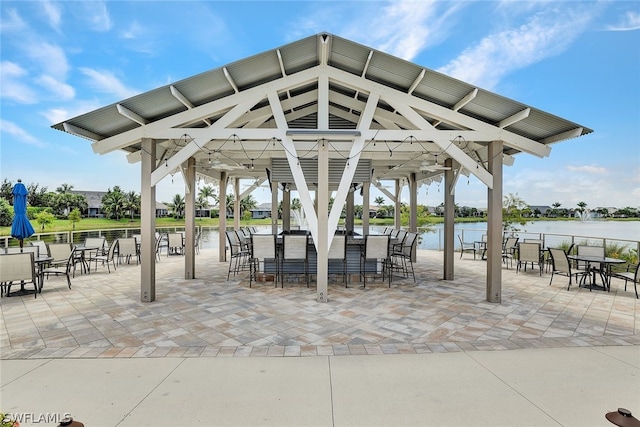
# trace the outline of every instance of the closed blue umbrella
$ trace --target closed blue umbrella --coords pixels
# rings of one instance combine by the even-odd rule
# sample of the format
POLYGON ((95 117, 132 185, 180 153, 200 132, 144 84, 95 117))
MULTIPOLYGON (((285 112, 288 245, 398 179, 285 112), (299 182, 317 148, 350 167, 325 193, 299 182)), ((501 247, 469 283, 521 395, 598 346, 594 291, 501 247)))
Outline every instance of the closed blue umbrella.
POLYGON ((27 238, 35 233, 35 232, 27 217, 27 198, 28 192, 26 188, 19 178, 12 191, 13 195, 14 217, 12 223, 11 236, 20 240, 20 247, 23 248, 23 239, 27 238))

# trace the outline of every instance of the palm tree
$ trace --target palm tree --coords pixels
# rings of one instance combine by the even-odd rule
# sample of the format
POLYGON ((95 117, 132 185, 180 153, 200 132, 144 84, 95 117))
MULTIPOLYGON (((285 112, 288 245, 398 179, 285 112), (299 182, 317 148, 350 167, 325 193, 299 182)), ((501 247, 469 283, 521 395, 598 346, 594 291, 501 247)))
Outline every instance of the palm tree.
POLYGON ((140 196, 133 191, 131 191, 126 194, 124 198, 123 209, 129 211, 132 222, 134 218, 134 213, 140 209, 140 196))
POLYGON ((375 198, 374 202, 380 209, 380 207, 385 201, 384 197, 380 196, 379 196, 375 198))
POLYGON ((73 189, 73 185, 67 184, 68 183, 63 183, 62 185, 56 188, 56 192, 61 193, 59 194, 64 194, 69 192, 73 189))
POLYGON ((214 189, 211 185, 208 185, 203 187, 199 190, 198 197, 201 197, 208 201, 209 198, 213 198, 214 202, 214 204, 218 204, 219 200, 218 196, 215 194, 214 189))
POLYGON ((227 216, 228 216, 234 212, 235 195, 231 194, 227 194, 226 197, 226 203, 225 207, 227 216))
POLYGON ((202 192, 200 192, 197 197, 196 201, 195 202, 195 208, 201 211, 209 208, 209 204, 207 199, 208 198, 204 196, 202 192))
POLYGON ((250 194, 243 198, 240 202, 240 210, 241 218, 243 213, 249 211, 257 206, 257 201, 253 198, 254 197, 250 194))
POLYGON ((175 219, 176 218, 181 218, 185 207, 185 202, 184 198, 180 194, 176 194, 173 199, 172 203, 168 203, 169 208, 173 211, 175 219))
POLYGON ((102 199, 103 210, 104 210, 108 217, 115 215, 117 221, 125 210, 125 195, 121 192, 120 188, 116 186, 113 190, 109 189, 106 194, 102 199))

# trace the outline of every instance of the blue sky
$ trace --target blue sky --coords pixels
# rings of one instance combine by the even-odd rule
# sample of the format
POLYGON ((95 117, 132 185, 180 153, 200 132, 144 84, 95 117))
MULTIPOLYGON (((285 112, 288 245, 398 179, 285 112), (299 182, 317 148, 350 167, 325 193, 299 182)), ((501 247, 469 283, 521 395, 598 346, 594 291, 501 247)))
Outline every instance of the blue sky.
MULTIPOLYGON (((79 190, 105 190, 118 184, 123 190, 140 192, 139 165, 128 165, 122 152, 100 156, 93 153, 89 141, 51 129, 51 125, 83 113, 314 34, 327 31, 449 75, 593 129, 594 134, 555 144, 548 159, 519 154, 513 166, 504 169, 504 194, 514 193, 532 205, 550 205, 556 201, 569 208, 584 200, 588 208, 640 206, 640 1, 563 2, 487 1, 448 2, 444 1, 304 1, 212 1, 206 2, 102 1, 4 1, 0 2, 0 96, 1 179, 36 182, 53 190, 64 182, 79 190)), ((461 206, 486 207, 486 188, 474 178, 459 180, 455 201, 461 206)), ((167 177, 158 185, 157 200, 170 201, 175 193, 185 194, 181 177, 167 177)), ((436 184, 420 190, 418 202, 434 207, 444 200, 436 184)), ((267 188, 253 192, 257 201, 271 201, 267 188)))

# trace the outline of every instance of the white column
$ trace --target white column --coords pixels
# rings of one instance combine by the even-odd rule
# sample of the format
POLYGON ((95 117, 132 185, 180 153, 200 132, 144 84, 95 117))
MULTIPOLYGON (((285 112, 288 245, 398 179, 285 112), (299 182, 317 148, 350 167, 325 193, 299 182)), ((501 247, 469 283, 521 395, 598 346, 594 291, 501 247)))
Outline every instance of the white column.
POLYGON ((225 235, 226 227, 226 200, 227 178, 227 174, 224 170, 220 173, 219 190, 219 262, 226 262, 226 233, 225 235))
POLYGON ((236 177, 233 181, 234 181, 234 229, 237 230, 240 228, 240 219, 241 215, 240 204, 240 199, 241 195, 240 190, 240 179, 236 177))
POLYGON ((399 179, 395 179, 395 205, 394 212, 395 228, 400 230, 401 226, 401 184, 399 179))
POLYGON ((364 236, 369 234, 369 217, 370 211, 369 213, 370 197, 370 182, 363 182, 363 214, 362 218, 363 232, 364 236))
MULTIPOLYGON (((278 182, 272 181, 271 185, 272 205, 272 213, 271 218, 272 234, 277 234, 278 230, 278 211, 277 213, 278 207, 278 182)), ((283 209, 284 211, 284 206, 283 209)))
MULTIPOLYGON (((412 232, 417 233, 417 182, 415 173, 411 173, 409 177, 409 184, 410 206, 410 214, 409 231, 412 232)), ((411 255, 412 261, 416 262, 416 252, 415 247, 411 255)))
POLYGON ((283 190, 282 203, 282 216, 283 230, 287 231, 291 231, 291 192, 289 191, 283 190))
POLYGON ((502 228, 503 164, 502 154, 503 150, 503 141, 491 141, 488 146, 488 171, 493 175, 493 189, 488 189, 487 245, 487 280, 486 297, 488 302, 501 303, 502 265, 502 228))
POLYGON ((140 252, 141 266, 141 302, 151 302, 155 300, 156 271, 155 266, 156 257, 155 250, 155 219, 156 197, 156 189, 155 185, 151 185, 151 175, 156 167, 156 145, 154 139, 143 138, 141 142, 141 238, 140 252))
POLYGON ((445 166, 449 167, 449 170, 446 170, 444 174, 445 182, 444 203, 445 207, 444 218, 444 269, 443 280, 454 280, 454 256, 455 238, 454 234, 455 218, 455 197, 450 187, 454 182, 455 178, 452 166, 453 160, 448 158, 445 162, 445 166))
POLYGON ((187 171, 185 175, 186 181, 186 186, 187 190, 185 194, 185 279, 191 279, 195 278, 195 216, 196 184, 196 162, 194 157, 191 157, 186 161, 187 171))
POLYGON ((329 163, 328 148, 328 144, 325 140, 319 144, 318 151, 318 188, 316 193, 318 226, 318 242, 316 243, 317 253, 317 302, 323 303, 328 301, 328 255, 329 245, 334 235, 334 230, 332 230, 329 236, 328 219, 329 192, 328 189, 328 167, 329 163))

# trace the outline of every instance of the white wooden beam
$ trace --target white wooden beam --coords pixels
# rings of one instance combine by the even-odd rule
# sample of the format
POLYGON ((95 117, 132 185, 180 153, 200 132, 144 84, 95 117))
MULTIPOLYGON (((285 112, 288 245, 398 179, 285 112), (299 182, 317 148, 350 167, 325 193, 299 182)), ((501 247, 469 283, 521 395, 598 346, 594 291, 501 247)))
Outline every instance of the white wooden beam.
POLYGON ((500 128, 504 128, 519 121, 523 120, 529 116, 531 109, 528 107, 516 113, 509 117, 503 119, 496 125, 500 128))
POLYGON ((236 93, 239 93, 239 89, 237 85, 230 74, 227 68, 225 67, 224 66, 223 71, 225 77, 236 93))
POLYGON ((100 137, 96 138, 92 147, 95 153, 103 154, 129 146, 136 143, 143 137, 157 137, 152 136, 164 130, 180 126, 185 123, 196 122, 228 109, 247 100, 264 97, 265 90, 272 90, 277 91, 289 87, 294 87, 317 79, 317 66, 274 81, 264 85, 248 89, 236 94, 219 99, 170 116, 108 138, 100 137))
POLYGON ((131 120, 141 125, 146 125, 149 121, 138 114, 130 110, 121 104, 116 105, 118 113, 131 120))
MULTIPOLYGON (((188 145, 180 150, 169 159, 166 160, 164 167, 160 166, 152 173, 152 185, 155 185, 171 171, 177 167, 189 158, 201 150, 201 145, 197 143, 195 137, 188 145)), ((219 128, 223 128, 230 122, 236 119, 239 115, 243 114, 260 100, 260 98, 249 100, 237 105, 228 112, 215 123, 212 127, 219 128)))
POLYGON ((408 94, 412 94, 415 89, 422 80, 424 78, 426 71, 425 69, 422 69, 419 75, 414 81, 410 87, 408 91, 408 94))

